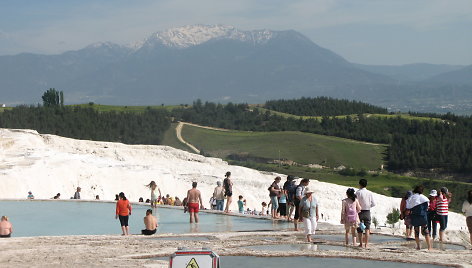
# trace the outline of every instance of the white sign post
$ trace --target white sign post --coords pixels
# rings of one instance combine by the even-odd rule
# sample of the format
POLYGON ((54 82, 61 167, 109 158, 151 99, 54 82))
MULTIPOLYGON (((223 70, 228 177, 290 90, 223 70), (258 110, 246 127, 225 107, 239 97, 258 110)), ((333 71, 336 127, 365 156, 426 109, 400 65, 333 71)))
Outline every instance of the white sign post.
POLYGON ((169 264, 169 268, 219 268, 219 256, 215 253, 209 249, 193 250, 184 249, 180 249, 171 255, 169 264))

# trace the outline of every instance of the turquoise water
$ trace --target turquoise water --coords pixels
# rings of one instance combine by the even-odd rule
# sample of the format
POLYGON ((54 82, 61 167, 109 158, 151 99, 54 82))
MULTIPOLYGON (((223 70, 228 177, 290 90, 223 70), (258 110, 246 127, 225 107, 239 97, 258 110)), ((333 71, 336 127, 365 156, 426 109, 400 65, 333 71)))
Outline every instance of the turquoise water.
POLYGON ((327 258, 305 257, 264 257, 242 256, 224 256, 220 258, 221 267, 227 268, 236 267, 254 268, 267 267, 275 268, 298 267, 309 267, 332 268, 346 267, 353 268, 376 268, 380 267, 385 268, 421 268, 434 267, 438 268, 444 266, 427 265, 421 264, 403 263, 379 261, 363 260, 347 258, 327 258))
MULTIPOLYGON (((363 260, 359 259, 345 258, 328 258, 306 257, 265 257, 243 256, 221 256, 220 261, 221 267, 228 268, 238 268, 242 267, 247 268, 256 268, 265 267, 276 268, 299 267, 340 268, 338 267, 360 268, 377 268, 379 267, 386 268, 446 268, 446 266, 442 266, 426 264, 403 263, 382 261, 363 260)), ((158 257, 153 259, 160 260, 169 260, 169 258, 158 257)))
MULTIPOLYGON (((115 219, 115 203, 93 202, 59 201, 53 201, 0 201, 0 215, 5 215, 9 217, 14 229, 12 236, 16 237, 25 236, 47 236, 121 234, 120 220, 115 219)), ((266 230, 274 230, 288 228, 288 224, 283 222, 274 222, 269 220, 255 219, 200 212, 200 224, 189 224, 189 215, 182 210, 165 208, 156 208, 153 213, 158 219, 159 226, 157 233, 169 233, 210 232, 239 231, 266 230)), ((143 218, 149 206, 134 205, 129 221, 130 230, 131 234, 140 234, 142 229, 144 229, 143 218)))
MULTIPOLYGON (((369 242, 378 243, 393 242, 397 242, 404 241, 406 240, 400 237, 396 237, 384 235, 371 234, 369 237, 369 242)), ((344 234, 327 234, 325 235, 314 235, 313 237, 314 239, 318 239, 332 241, 345 241, 345 237, 344 234)), ((349 239, 351 242, 352 237, 350 234, 349 239)))
MULTIPOLYGON (((446 243, 442 244, 437 241, 436 240, 433 244, 433 248, 443 250, 466 250, 466 248, 464 246, 452 244, 448 244, 446 243)), ((413 241, 411 242, 403 245, 410 248, 416 248, 416 243, 413 241)), ((427 248, 427 245, 425 241, 421 241, 421 248, 427 248)))
POLYGON ((278 251, 306 251, 329 250, 334 250, 341 251, 352 250, 351 248, 342 246, 325 245, 321 244, 303 243, 305 244, 289 244, 267 245, 262 245, 248 246, 243 248, 255 250, 278 251))
POLYGON ((185 240, 192 241, 209 241, 210 239, 209 237, 201 236, 174 236, 172 237, 153 237, 149 239, 153 239, 158 240, 177 241, 187 241, 185 240))

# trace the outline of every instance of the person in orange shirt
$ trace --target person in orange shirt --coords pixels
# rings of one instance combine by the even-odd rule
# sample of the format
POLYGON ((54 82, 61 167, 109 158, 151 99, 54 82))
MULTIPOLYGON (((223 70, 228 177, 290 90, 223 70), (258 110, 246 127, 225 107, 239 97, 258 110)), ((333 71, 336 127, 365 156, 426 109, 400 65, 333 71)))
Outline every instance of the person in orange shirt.
POLYGON ((128 223, 129 215, 131 215, 132 208, 124 193, 120 191, 119 196, 119 200, 117 201, 116 208, 116 214, 115 219, 119 218, 123 234, 121 235, 129 235, 129 228, 128 223))

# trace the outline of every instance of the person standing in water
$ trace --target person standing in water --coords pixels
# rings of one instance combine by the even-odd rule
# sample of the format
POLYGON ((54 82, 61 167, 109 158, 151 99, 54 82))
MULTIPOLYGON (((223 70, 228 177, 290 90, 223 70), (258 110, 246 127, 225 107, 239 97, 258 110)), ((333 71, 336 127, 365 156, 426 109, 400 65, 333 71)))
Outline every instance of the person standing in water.
POLYGON ((367 183, 367 179, 360 179, 359 182, 360 189, 356 193, 359 203, 361 207, 361 211, 359 214, 359 219, 365 226, 365 235, 359 227, 358 230, 360 247, 368 248, 369 237, 370 233, 371 217, 370 209, 376 205, 373 198, 372 192, 366 189, 367 183))
POLYGON ((158 226, 157 221, 157 220, 152 214, 152 209, 148 209, 146 212, 146 216, 144 218, 144 224, 146 228, 140 232, 144 235, 151 235, 155 234, 158 226))
POLYGON ((187 203, 189 213, 190 215, 190 223, 197 222, 198 224, 199 220, 198 213, 200 208, 203 209, 203 205, 200 191, 196 189, 197 185, 197 181, 192 183, 192 187, 193 188, 188 191, 187 195, 188 205, 187 203))
POLYGON ((123 192, 119 192, 119 199, 116 204, 116 214, 115 218, 117 219, 119 218, 123 234, 121 235, 129 235, 129 228, 128 223, 129 217, 131 214, 132 208, 129 201, 123 192))
POLYGON ((442 187, 440 190, 437 202, 437 206, 436 209, 440 227, 439 232, 439 239, 441 243, 444 241, 445 230, 446 230, 448 222, 448 212, 449 204, 451 201, 452 193, 448 191, 447 187, 442 187))
POLYGON ((157 207, 158 197, 161 197, 162 195, 160 189, 161 188, 158 188, 156 183, 155 181, 151 181, 146 187, 148 187, 151 191, 151 207, 157 207), (156 188, 158 190, 159 194, 159 196, 157 196, 156 192, 156 188))
POLYGON ((417 250, 420 250, 420 242, 419 238, 420 230, 421 228, 421 232, 425 238, 427 244, 428 250, 432 250, 432 245, 429 232, 427 226, 427 211, 428 207, 429 199, 423 195, 424 187, 421 185, 415 187, 413 191, 413 195, 407 200, 406 204, 406 208, 411 210, 411 223, 414 228, 416 247, 417 250))
POLYGON ((1 217, 0 226, 0 238, 10 238, 13 231, 12 225, 9 221, 7 216, 3 216, 1 217))
POLYGON ((272 207, 271 208, 271 216, 273 219, 277 219, 278 218, 277 214, 278 206, 279 208, 278 198, 280 197, 282 189, 281 191, 279 184, 281 180, 281 177, 277 176, 274 180, 274 181, 270 186, 268 190, 269 190, 269 196, 271 200, 272 207))
POLYGON ((319 208, 318 203, 316 199, 313 195, 314 191, 308 187, 305 187, 305 195, 300 202, 299 207, 299 220, 303 221, 305 228, 305 233, 307 238, 307 242, 312 242, 312 235, 314 235, 319 217, 319 208))
POLYGON ((216 201, 216 210, 221 211, 223 211, 224 207, 224 203, 225 191, 222 185, 221 181, 217 181, 217 187, 215 187, 213 195, 213 197, 216 201))
POLYGON ((233 184, 231 178, 230 180, 231 174, 232 173, 228 171, 225 175, 225 179, 223 181, 223 186, 225 191, 225 195, 227 198, 226 207, 224 212, 227 213, 229 213, 230 204, 232 203, 232 197, 233 193, 232 190, 233 184))
POLYGON ((437 233, 437 218, 438 218, 436 209, 437 205, 437 190, 433 189, 432 189, 429 195, 429 204, 427 213, 428 229, 428 230, 433 242, 435 240, 437 233))
POLYGON ((400 205, 400 220, 404 220, 404 223, 406 227, 406 238, 407 240, 411 239, 411 236, 413 227, 411 224, 410 210, 406 209, 406 202, 413 193, 411 192, 413 191, 407 191, 403 198, 402 199, 400 205))
POLYGON ((352 235, 352 245, 355 246, 356 244, 356 228, 360 222, 358 214, 361 210, 361 207, 357 199, 354 188, 349 188, 346 192, 346 197, 342 202, 341 220, 341 224, 344 224, 345 228, 345 245, 347 246, 349 243, 349 231, 352 235))
POLYGON ((309 179, 307 178, 303 178, 298 186, 296 187, 295 192, 295 197, 294 201, 295 207, 295 213, 293 223, 294 221, 295 231, 299 231, 298 227, 298 223, 300 215, 299 216, 300 210, 300 203, 302 199, 305 195, 305 189, 309 184, 309 179))

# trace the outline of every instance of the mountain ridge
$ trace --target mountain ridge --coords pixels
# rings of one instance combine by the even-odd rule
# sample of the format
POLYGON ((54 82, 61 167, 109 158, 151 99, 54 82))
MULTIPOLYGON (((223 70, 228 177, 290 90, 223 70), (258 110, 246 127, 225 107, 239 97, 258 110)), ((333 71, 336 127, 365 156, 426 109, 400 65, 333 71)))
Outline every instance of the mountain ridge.
MULTIPOLYGON (((269 99, 326 96, 364 101, 389 107, 398 107, 411 100, 395 93, 400 86, 402 94, 412 94, 420 98, 430 88, 419 85, 398 85, 397 79, 384 73, 377 73, 361 68, 328 49, 321 47, 302 34, 293 30, 277 31, 264 30, 242 31, 232 26, 216 25, 193 25, 179 27, 155 33, 137 43, 125 46, 109 42, 98 42, 77 50, 55 55, 23 54, 12 56, 0 56, 0 87, 2 94, 0 102, 8 105, 38 102, 42 93, 51 87, 63 90, 68 103, 96 102, 106 104, 145 105, 160 103, 189 103, 198 98, 216 102, 245 102, 260 103, 269 99)), ((463 88, 454 91, 459 97, 463 88)), ((440 105, 449 105, 449 101, 440 105)), ((429 93, 428 98, 435 97, 429 93)))

